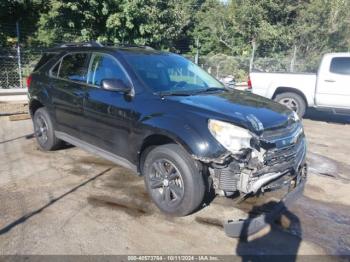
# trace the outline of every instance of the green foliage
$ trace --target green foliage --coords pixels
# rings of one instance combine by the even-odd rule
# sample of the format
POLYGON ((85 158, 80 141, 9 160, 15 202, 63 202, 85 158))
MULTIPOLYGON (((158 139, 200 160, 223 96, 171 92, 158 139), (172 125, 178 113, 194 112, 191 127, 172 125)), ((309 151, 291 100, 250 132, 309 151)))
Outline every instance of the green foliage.
POLYGON ((7 46, 13 44, 16 40, 16 27, 15 25, 17 21, 23 26, 34 25, 29 28, 26 28, 26 32, 21 36, 21 40, 25 41, 30 40, 30 36, 36 31, 36 25, 39 14, 45 7, 44 0, 2 0, 0 2, 0 46, 7 46))
POLYGON ((47 11, 42 13, 38 22, 39 28, 37 36, 37 40, 47 45, 54 43, 68 41, 79 41, 98 40, 102 42, 150 45, 160 48, 169 48, 180 38, 185 34, 187 29, 191 23, 191 12, 194 1, 189 1, 179 2, 175 0, 166 1, 150 0, 87 0, 83 1, 71 0, 70 1, 50 0, 50 6, 47 11))
POLYGON ((319 0, 317 1, 313 0, 305 8, 301 10, 296 22, 295 28, 298 33, 295 38, 295 43, 299 49, 302 56, 308 55, 311 59, 315 59, 315 56, 320 56, 320 53, 335 51, 348 51, 350 47, 350 1, 346 0, 319 0))
POLYGON ((293 0, 261 0, 257 1, 253 0, 240 0, 232 1, 227 4, 219 4, 214 0, 208 0, 197 15, 197 24, 194 30, 194 36, 203 39, 202 50, 205 53, 212 51, 220 51, 226 53, 230 53, 233 55, 246 55, 250 54, 253 42, 258 44, 259 48, 258 50, 260 55, 265 55, 287 49, 292 45, 294 36, 293 29, 295 19, 298 11, 303 5, 293 0))
MULTIPOLYGON (((21 27, 21 44, 28 46, 51 46, 57 43, 69 41, 81 41, 98 40, 102 42, 150 45, 157 48, 186 53, 193 55, 197 51, 196 40, 199 40, 200 55, 222 54, 249 58, 252 52, 253 45, 257 46, 255 57, 275 57, 293 57, 293 49, 298 59, 302 58, 309 62, 304 65, 303 69, 314 70, 321 53, 332 51, 348 51, 350 47, 350 0, 233 0, 229 1, 211 0, 60 0, 1 0, 0 5, 0 46, 13 46, 16 42, 15 24, 17 20, 21 27)), ((257 65, 270 64, 265 60, 256 60, 257 65)), ((283 61, 278 68, 288 68, 288 63, 283 61)), ((229 62, 228 68, 234 68, 233 62, 229 62)))

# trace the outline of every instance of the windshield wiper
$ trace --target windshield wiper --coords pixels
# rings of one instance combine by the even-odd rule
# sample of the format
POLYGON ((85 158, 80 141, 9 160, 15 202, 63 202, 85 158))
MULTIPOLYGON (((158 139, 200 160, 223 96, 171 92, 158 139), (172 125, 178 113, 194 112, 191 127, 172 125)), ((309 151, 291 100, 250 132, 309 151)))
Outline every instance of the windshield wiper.
POLYGON ((208 88, 196 90, 175 90, 159 91, 154 93, 163 96, 186 96, 195 95, 195 94, 211 92, 216 91, 222 91, 226 90, 225 88, 213 87, 208 87, 208 88))
POLYGON ((209 88, 202 89, 197 91, 196 93, 203 93, 217 91, 222 91, 226 90, 225 88, 213 87, 207 87, 209 88))
POLYGON ((193 92, 186 92, 179 90, 181 91, 177 90, 179 91, 171 90, 167 90, 169 91, 159 91, 154 93, 161 96, 188 96, 193 94, 193 92))

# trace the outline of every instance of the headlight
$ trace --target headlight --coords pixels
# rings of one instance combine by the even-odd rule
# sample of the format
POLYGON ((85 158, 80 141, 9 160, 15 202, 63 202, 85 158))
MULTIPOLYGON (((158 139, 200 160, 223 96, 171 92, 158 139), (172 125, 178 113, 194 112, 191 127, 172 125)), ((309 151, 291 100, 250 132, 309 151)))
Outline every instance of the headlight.
POLYGON ((220 144, 221 144, 228 150, 235 154, 240 152, 241 149, 246 148, 250 148, 250 142, 253 136, 251 134, 248 130, 223 121, 215 120, 210 119, 208 123, 208 127, 211 133, 220 144))

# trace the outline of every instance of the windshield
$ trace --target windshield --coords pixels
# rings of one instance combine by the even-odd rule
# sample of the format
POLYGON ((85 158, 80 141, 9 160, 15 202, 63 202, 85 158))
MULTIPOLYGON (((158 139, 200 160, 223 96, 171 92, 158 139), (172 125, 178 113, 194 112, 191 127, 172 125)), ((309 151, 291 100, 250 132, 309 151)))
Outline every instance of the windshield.
POLYGON ((224 86, 218 81, 198 66, 181 56, 169 53, 134 53, 124 52, 123 54, 126 60, 129 64, 143 81, 153 92, 164 93, 186 93, 199 92, 207 90, 224 89, 224 86))

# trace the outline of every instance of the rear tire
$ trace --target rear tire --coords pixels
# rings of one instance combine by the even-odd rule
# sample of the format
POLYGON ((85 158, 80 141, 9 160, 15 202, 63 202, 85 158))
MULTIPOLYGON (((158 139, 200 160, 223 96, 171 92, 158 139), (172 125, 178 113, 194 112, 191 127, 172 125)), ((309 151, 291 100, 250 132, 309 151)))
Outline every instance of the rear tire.
POLYGON ((304 115, 306 110, 306 104, 304 99, 299 95, 295 93, 291 92, 287 92, 283 93, 277 94, 274 100, 279 103, 282 104, 295 111, 299 116, 301 119, 304 115))
POLYGON ((41 149, 45 151, 49 151, 57 149, 62 145, 62 141, 57 138, 56 137, 54 131, 54 126, 51 120, 46 108, 42 107, 35 111, 33 119, 34 129, 36 139, 41 149))
POLYGON ((185 216, 191 213, 197 209, 203 201, 205 190, 204 180, 199 166, 186 151, 176 144, 167 144, 165 145, 158 146, 147 154, 142 170, 144 177, 146 188, 150 196, 160 210, 167 214, 175 216, 185 216))

